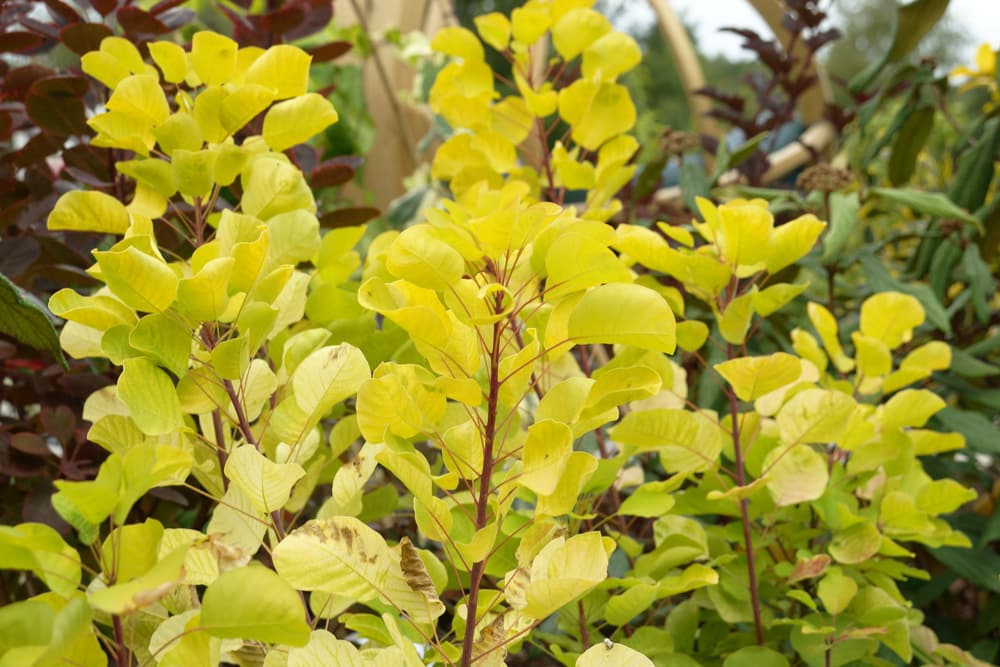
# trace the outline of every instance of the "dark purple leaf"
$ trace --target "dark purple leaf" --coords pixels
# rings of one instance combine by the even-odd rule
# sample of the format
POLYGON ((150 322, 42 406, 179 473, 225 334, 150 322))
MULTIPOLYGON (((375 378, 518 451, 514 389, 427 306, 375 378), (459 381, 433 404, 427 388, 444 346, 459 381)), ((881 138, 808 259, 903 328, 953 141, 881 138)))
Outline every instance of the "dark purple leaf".
POLYGON ((149 9, 149 14, 158 15, 163 13, 186 2, 186 0, 162 0, 154 5, 149 9))
POLYGON ((294 5, 287 5, 274 11, 263 14, 248 17, 249 21, 254 24, 259 31, 280 37, 296 28, 307 17, 302 8, 294 5))
POLYGON ((38 267, 38 272, 46 277, 46 279, 51 280, 65 287, 86 287, 99 285, 100 282, 87 273, 84 269, 66 264, 61 264, 57 265, 45 265, 38 267))
POLYGON ((41 252, 39 242, 33 238, 25 236, 6 238, 0 242, 0 272, 14 280, 25 271, 39 258, 41 252))
POLYGON ((43 438, 39 434, 28 432, 22 432, 11 435, 10 443, 13 448, 23 453, 35 456, 51 456, 52 452, 48 449, 43 438))
POLYGON ((360 225, 381 215, 381 210, 371 207, 346 207, 325 214, 319 218, 320 226, 326 229, 332 229, 356 226, 360 225))
POLYGON ((48 406, 44 407, 39 415, 45 432, 53 436, 61 443, 67 444, 73 441, 77 424, 77 417, 70 408, 64 405, 59 405, 54 408, 48 406))
POLYGON ((6 141, 12 136, 13 128, 13 122, 11 112, 0 110, 0 141, 6 141))
POLYGON ((314 34, 326 28, 331 22, 333 15, 333 3, 327 0, 316 2, 307 2, 308 7, 305 12, 305 20, 300 23, 296 28, 288 32, 285 36, 289 41, 303 38, 314 34))
POLYGON ((313 57, 313 62, 326 62, 337 58, 350 51, 353 47, 350 41, 333 41, 307 50, 313 57))
POLYGON ((86 133, 87 128, 84 105, 81 99, 67 96, 56 96, 52 97, 33 94, 29 94, 26 103, 26 109, 29 116, 41 129, 56 135, 66 136, 86 133))
POLYGON ((94 147, 88 144, 79 144, 63 151, 63 160, 66 165, 87 173, 104 182, 112 182, 115 173, 109 161, 109 154, 107 150, 94 147))
POLYGON ((37 95, 49 97, 69 97, 82 98, 88 90, 90 83, 87 78, 80 76, 52 76, 35 80, 31 86, 30 92, 37 95))
POLYGON ((114 33, 105 25, 96 23, 75 23, 62 29, 58 38, 72 51, 79 55, 98 49, 102 40, 114 33))
POLYGON ((43 0, 44 4, 48 7, 50 13, 54 19, 61 20, 66 23, 80 22, 81 18, 75 9, 60 0, 43 0))
POLYGON ((326 164, 320 166, 313 171, 309 181, 310 185, 314 188, 332 187, 341 185, 348 182, 354 178, 355 170, 349 166, 333 164, 334 165, 326 164))
POLYGON ((127 34, 148 34, 159 35, 170 31, 170 28, 155 16, 137 7, 131 5, 120 8, 116 15, 120 25, 125 30, 127 34))
POLYGON ((172 30, 176 30, 184 26, 188 25, 196 20, 197 16, 194 11, 186 8, 177 8, 165 12, 158 16, 162 23, 172 30))
POLYGON ((54 74, 53 70, 37 65, 28 65, 9 71, 0 84, 0 97, 4 100, 24 100, 35 80, 54 74))
POLYGON ((115 0, 90 0, 94 8, 103 16, 109 15, 118 6, 118 2, 115 0))
POLYGON ((59 39, 59 31, 61 26, 53 23, 46 23, 30 18, 23 18, 21 21, 22 26, 40 34, 48 38, 55 39, 59 39))
POLYGON ((2 34, 2 40, 0 40, 0 52, 11 53, 11 52, 18 53, 28 51, 39 46, 45 41, 43 37, 33 32, 23 31, 10 31, 2 34))
POLYGON ((58 152, 62 146, 62 141, 48 133, 42 132, 33 137, 18 151, 13 156, 14 161, 17 166, 26 167, 43 161, 49 156, 58 152))

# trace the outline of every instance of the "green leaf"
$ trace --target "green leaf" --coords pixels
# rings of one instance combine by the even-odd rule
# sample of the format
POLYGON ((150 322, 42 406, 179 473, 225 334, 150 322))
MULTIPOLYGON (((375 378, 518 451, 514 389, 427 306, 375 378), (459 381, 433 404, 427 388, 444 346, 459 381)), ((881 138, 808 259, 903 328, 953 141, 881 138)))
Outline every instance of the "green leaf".
POLYGON ((568 327, 569 337, 576 343, 619 343, 672 354, 676 347, 675 321, 673 313, 663 298, 656 292, 640 285, 630 284, 609 284, 592 288, 584 294, 569 316, 568 327))
POLYGON ((860 521, 843 530, 834 533, 834 537, 828 548, 830 553, 838 562, 846 564, 857 564, 866 561, 878 552, 882 543, 882 537, 874 523, 870 521, 860 521))
POLYGON ((972 450, 988 454, 1000 454, 1000 429, 983 413, 947 407, 936 413, 935 418, 946 431, 955 431, 964 435, 968 447, 972 450))
POLYGON ((930 549, 932 555, 956 574, 978 586, 1000 594, 1000 580, 997 575, 1000 570, 1000 557, 990 548, 975 550, 963 549, 951 547, 930 549))
POLYGON ((631 619, 648 610, 657 598, 657 586, 647 583, 639 583, 627 589, 622 593, 611 597, 604 608, 604 617, 607 622, 615 626, 622 626, 628 623, 631 619))
POLYGON ((0 273, 0 333, 10 336, 24 344, 49 353, 65 368, 69 367, 60 347, 59 338, 45 308, 36 302, 34 297, 23 291, 5 276, 0 273))
POLYGON ((162 313, 152 313, 143 317, 132 330, 129 336, 129 344, 137 350, 147 354, 177 376, 182 376, 187 371, 192 345, 192 335, 190 329, 175 318, 162 313))
POLYGON ((596 644, 580 655, 576 662, 574 667, 653 667, 655 663, 637 651, 622 644, 604 644, 596 644))
POLYGON ((754 314, 754 305, 757 294, 756 287, 746 293, 730 301, 723 312, 717 317, 719 330, 724 340, 734 345, 743 345, 754 314))
POLYGON ((888 62, 894 62, 902 58, 912 51, 926 34, 931 31, 944 14, 949 4, 949 0, 916 0, 898 7, 897 22, 892 45, 887 56, 888 62))
POLYGON ((306 612, 299 594, 292 586, 276 573, 259 565, 252 565, 226 571, 207 588, 202 601, 201 628, 212 636, 298 646, 305 646, 310 640, 310 629, 306 621, 306 612))
POLYGON ((664 515, 674 506, 675 501, 669 489, 663 487, 668 485, 675 486, 672 481, 668 480, 663 482, 651 482, 638 487, 629 497, 624 500, 619 508, 618 513, 625 516, 656 517, 664 515))
POLYGON ((843 574, 836 568, 823 577, 817 588, 817 594, 829 614, 837 615, 844 611, 858 592, 858 585, 853 579, 843 574))
POLYGON ((922 150, 933 127, 936 111, 934 107, 926 106, 915 110, 908 116, 894 137, 888 167, 889 180, 895 187, 905 184, 912 177, 916 164, 917 158, 922 150))
POLYGON ((49 526, 38 523, 23 523, 16 526, 0 526, 0 568, 7 570, 27 570, 32 572, 54 592, 67 598, 75 592, 80 583, 81 571, 80 557, 77 551, 69 547, 57 532, 49 526))
POLYGON ((273 151, 280 152, 304 142, 338 121, 339 115, 329 100, 315 93, 309 93, 274 105, 265 115, 262 133, 264 140, 273 151))
POLYGON ((872 188, 871 192, 891 201, 907 206, 916 212, 932 216, 963 221, 981 228, 981 222, 968 212, 951 201, 948 196, 942 193, 900 188, 895 189, 885 188, 872 188))
POLYGON ((729 655, 723 663, 723 667, 788 667, 790 663, 786 657, 771 648, 759 646, 749 646, 740 649, 729 655))
POLYGON ((962 152, 958 160, 958 167, 953 179, 953 185, 948 194, 951 201, 969 211, 977 211, 983 204, 994 179, 997 151, 1000 147, 1000 119, 994 118, 986 124, 975 146, 962 152))
POLYGON ((843 251, 848 241, 861 221, 859 195, 855 192, 845 193, 833 191, 830 195, 830 228, 823 240, 823 251, 821 259, 822 263, 833 263, 840 259, 843 251))

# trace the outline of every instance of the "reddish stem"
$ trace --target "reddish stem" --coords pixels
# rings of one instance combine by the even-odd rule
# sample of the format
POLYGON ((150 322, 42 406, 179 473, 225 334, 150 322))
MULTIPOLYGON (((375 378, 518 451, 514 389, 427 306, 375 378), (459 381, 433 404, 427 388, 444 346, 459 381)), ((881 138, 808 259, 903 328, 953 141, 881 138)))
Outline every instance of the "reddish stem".
MULTIPOLYGON (((745 548, 747 555, 749 585, 756 638, 758 645, 764 646, 764 637, 761 616, 761 609, 751 529, 751 522, 748 509, 749 502, 747 498, 741 498, 740 506, 742 529, 745 548)), ((739 412, 736 394, 731 389, 727 389, 727 394, 729 399, 732 422, 732 434, 737 483, 740 487, 746 484, 743 454, 740 442, 739 412)), ((733 346, 729 344, 727 348, 727 357, 732 360, 735 356, 733 346)))
MULTIPOLYGON (((488 504, 492 474, 495 463, 493 453, 497 422, 500 386, 499 370, 500 360, 500 344, 503 325, 503 320, 494 323, 490 360, 489 393, 487 407, 487 418, 484 435, 483 449, 483 467, 479 480, 479 491, 476 501, 476 510, 475 525, 477 530, 482 529, 488 522, 488 504)), ((485 559, 473 564, 470 574, 470 587, 467 602, 466 626, 460 663, 461 667, 471 667, 473 656, 473 647, 477 622, 478 600, 486 563, 485 559)), ((495 308, 497 313, 502 312, 502 304, 498 299, 495 308)))

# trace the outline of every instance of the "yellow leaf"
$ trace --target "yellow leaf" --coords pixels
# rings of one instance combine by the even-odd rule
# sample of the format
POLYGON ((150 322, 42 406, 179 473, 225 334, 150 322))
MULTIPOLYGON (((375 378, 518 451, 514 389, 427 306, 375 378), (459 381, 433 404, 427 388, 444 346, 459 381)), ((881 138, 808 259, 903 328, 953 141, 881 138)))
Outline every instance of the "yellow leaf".
POLYGON ((908 427, 922 427, 935 414, 947 405, 937 394, 925 389, 908 389, 900 392, 888 400, 881 408, 881 420, 883 432, 890 429, 908 427))
POLYGON ((133 114, 141 118, 151 128, 163 123, 170 116, 170 110, 164 93, 156 76, 152 75, 132 75, 124 79, 115 87, 114 91, 106 104, 106 108, 111 111, 133 114))
POLYGON ((308 521, 300 528, 292 532, 274 548, 272 556, 275 568, 280 576, 293 586, 301 590, 318 590, 350 597, 360 602, 367 602, 378 598, 393 560, 385 540, 374 530, 354 517, 332 517, 327 519, 308 521))
POLYGON ((259 85, 276 90, 275 100, 280 100, 301 96, 307 94, 309 78, 309 67, 313 57, 297 47, 285 44, 280 44, 271 47, 253 61, 247 69, 244 78, 244 83, 259 85))
POLYGON ((427 225, 419 225, 404 230, 391 244, 385 258, 386 268, 394 275, 409 281, 419 286, 439 291, 446 291, 461 278, 465 271, 465 262, 461 255, 448 244, 437 239, 427 225))
POLYGON ((128 246, 123 249, 97 252, 93 253, 101 270, 102 277, 117 297, 136 310, 147 312, 158 312, 167 309, 173 302, 177 294, 178 286, 178 276, 160 259, 143 252, 134 246, 128 246))
POLYGON ((315 93, 309 93, 275 104, 265 115, 262 134, 267 145, 276 152, 280 152, 297 144, 303 143, 337 121, 339 117, 330 100, 315 93))
POLYGON ((718 318, 718 324, 721 335, 727 342, 736 345, 743 344, 750 326, 754 312, 753 307, 757 294, 755 285, 750 291, 730 301, 722 314, 718 318))
MULTIPOLYGON (((262 86, 250 84, 244 84, 234 88, 222 102, 220 110, 220 121, 224 129, 231 134, 240 129, 267 108, 274 99, 274 93, 273 89, 262 86)), ((288 118, 284 120, 295 120, 301 122, 301 118, 288 118)))
POLYGON ((631 283, 631 273, 613 253, 604 245, 581 233, 570 232, 561 235, 552 243, 545 258, 548 279, 546 285, 545 300, 554 301, 569 294, 606 283, 631 283))
MULTIPOLYGON (((438 31, 431 42, 431 48, 442 53, 469 61, 481 61, 485 58, 481 42, 470 30, 457 26, 448 26, 438 31)), ((496 24, 496 18, 487 20, 491 24, 496 24)), ((477 29, 480 20, 476 19, 477 29)))
POLYGON ((665 468, 669 472, 692 472, 709 470, 716 464, 722 449, 722 433, 718 425, 704 415, 677 409, 658 408, 656 409, 630 412, 615 426, 609 430, 609 435, 615 440, 629 446, 629 453, 640 453, 648 451, 659 451, 665 468))
POLYGON ((579 656, 574 667, 654 667, 654 663, 641 653, 622 644, 616 644, 608 642, 594 645, 579 656))
POLYGON ((165 81, 176 84, 184 81, 188 73, 188 56, 182 47, 172 42, 164 41, 158 41, 147 44, 151 56, 161 71, 165 81))
POLYGON ((589 532, 566 539, 559 537, 551 541, 540 551, 531 564, 530 579, 526 592, 526 605, 523 610, 524 615, 537 619, 544 619, 570 602, 585 594, 607 577, 608 555, 607 546, 599 533, 589 532))
POLYGON ((576 8, 568 11, 559 18, 552 27, 552 42, 557 52, 566 60, 570 60, 583 52, 589 46, 598 39, 611 31, 612 27, 608 19, 598 12, 588 8, 576 8))
POLYGON ((148 435, 165 435, 183 428, 184 424, 179 401, 173 383, 165 372, 161 370, 150 360, 143 358, 125 359, 117 388, 119 397, 128 408, 133 419, 141 431, 148 435))
POLYGON ((714 365, 715 370, 720 373, 733 388, 738 398, 744 401, 751 401, 799 379, 801 371, 801 365, 798 358, 786 353, 779 352, 766 356, 737 358, 714 365))
POLYGON ((632 284, 609 284, 592 288, 585 293, 570 313, 568 323, 568 337, 577 344, 592 343, 619 343, 672 354, 676 348, 675 321, 672 311, 661 296, 648 288, 632 284))
POLYGON ((883 341, 891 350, 910 340, 913 328, 923 323, 925 314, 920 302, 913 296, 897 292, 881 292, 870 297, 862 303, 860 318, 860 330, 862 334, 883 341))
MULTIPOLYGON (((511 25, 506 16, 498 12, 493 12, 473 18, 476 28, 482 40, 501 53, 507 48, 511 33, 511 25)), ((479 58, 484 57, 480 54, 479 58)), ((435 47, 438 50, 443 50, 435 47)))
POLYGON ((598 468, 598 460, 592 455, 587 452, 576 451, 571 453, 552 493, 538 496, 536 511, 538 515, 560 516, 573 511, 579 499, 580 494, 584 486, 598 468))
POLYGON ((855 346, 855 356, 859 377, 866 379, 878 378, 890 372, 892 367, 891 353, 887 345, 880 340, 855 332, 851 335, 855 346))
POLYGON ((191 114, 178 112, 170 116, 165 122, 154 128, 153 133, 162 151, 170 157, 176 149, 196 151, 202 148, 204 139, 200 125, 191 114))
POLYGON ((792 264, 805 255, 811 250, 826 224, 810 213, 799 217, 774 229, 771 238, 771 245, 766 260, 766 270, 772 274, 792 264))
MULTIPOLYGON (((828 355, 838 370, 843 373, 853 370, 855 364, 853 360, 845 355, 839 341, 838 326, 835 318, 825 307, 817 303, 810 302, 807 307, 808 316, 820 337, 828 355)), ((821 369, 825 367, 825 363, 816 365, 821 369)))
POLYGON ((757 202, 735 201, 718 206, 719 227, 716 238, 722 258, 741 278, 761 270, 770 250, 773 222, 773 217, 764 205, 758 205, 757 202))
POLYGON ((534 116, 522 97, 508 96, 491 107, 491 115, 490 130, 502 136, 515 145, 519 144, 527 138, 532 128, 534 121, 534 116))
POLYGON ((528 437, 525 442, 522 456, 524 467, 516 482, 540 495, 547 495, 554 492, 571 453, 573 436, 569 427, 562 423, 547 419, 537 422, 528 429, 528 437))
POLYGON ((522 6, 514 9, 511 14, 512 34, 515 41, 524 46, 529 46, 535 43, 549 28, 552 20, 549 5, 535 0, 530 0, 522 6))
POLYGON ((582 71, 583 77, 592 77, 599 80, 612 81, 619 75, 632 69, 641 62, 641 52, 638 45, 631 36, 616 31, 607 33, 587 46, 583 52, 582 71))
POLYGON ((235 68, 236 63, 237 43, 228 37, 209 31, 201 31, 194 34, 190 56, 191 65, 200 80, 207 85, 219 85, 229 82, 235 68))
POLYGON ((124 234, 129 226, 129 217, 125 206, 115 198, 102 192, 74 190, 60 196, 48 218, 47 224, 49 229, 124 234))
POLYGON ((785 506, 815 500, 822 496, 829 480, 828 461, 808 445, 800 444, 789 448, 776 448, 770 451, 764 460, 763 465, 767 480, 766 485, 776 505, 785 506))
POLYGON ((292 374, 291 381, 296 401, 303 411, 311 416, 323 416, 332 409, 334 405, 355 394, 363 383, 371 377, 369 365, 361 351, 346 342, 339 345, 323 347, 309 354, 292 374))
POLYGON ((635 123, 636 115, 635 107, 626 88, 618 84, 607 82, 598 82, 588 79, 579 79, 558 93, 558 105, 560 117, 572 126, 572 138, 579 144, 589 150, 596 150, 608 140, 631 129, 635 123))
POLYGON ((707 340, 709 333, 708 326, 702 322, 697 320, 688 320, 677 323, 676 331, 678 347, 686 351, 692 352, 701 348, 707 340))
POLYGON ((243 445, 231 451, 225 467, 226 477, 234 484, 239 487, 257 510, 268 513, 281 508, 288 501, 293 485, 306 474, 300 465, 293 463, 275 463, 264 456, 253 445, 243 445))
POLYGON ((845 431, 856 404, 850 395, 836 391, 820 389, 807 389, 796 394, 782 407, 777 416, 777 422, 782 441, 789 444, 796 443, 803 444, 836 442, 845 431))
POLYGON ((552 89, 551 83, 547 82, 543 83, 537 91, 530 85, 519 71, 514 71, 515 83, 529 111, 535 116, 543 118, 555 112, 559 104, 559 96, 556 91, 552 89))

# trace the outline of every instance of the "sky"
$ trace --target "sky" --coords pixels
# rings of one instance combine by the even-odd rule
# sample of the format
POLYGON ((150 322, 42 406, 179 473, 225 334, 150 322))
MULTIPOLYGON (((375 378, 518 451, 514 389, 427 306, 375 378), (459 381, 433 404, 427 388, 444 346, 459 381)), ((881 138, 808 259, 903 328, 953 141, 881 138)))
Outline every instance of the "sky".
MULTIPOLYGON (((727 33, 720 33, 719 28, 726 26, 748 27, 768 35, 768 28, 747 0, 669 0, 671 5, 684 21, 695 26, 699 47, 708 55, 723 55, 732 59, 746 58, 746 53, 740 49, 741 38, 727 33)), ((1000 42, 1000 0, 951 0, 947 14, 966 29, 973 38, 961 46, 964 62, 971 63, 976 47, 983 42, 989 42, 996 48, 1000 42)), ((644 21, 653 20, 648 4, 642 0, 629 0, 629 9, 626 13, 630 20, 644 21)))

